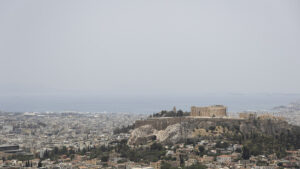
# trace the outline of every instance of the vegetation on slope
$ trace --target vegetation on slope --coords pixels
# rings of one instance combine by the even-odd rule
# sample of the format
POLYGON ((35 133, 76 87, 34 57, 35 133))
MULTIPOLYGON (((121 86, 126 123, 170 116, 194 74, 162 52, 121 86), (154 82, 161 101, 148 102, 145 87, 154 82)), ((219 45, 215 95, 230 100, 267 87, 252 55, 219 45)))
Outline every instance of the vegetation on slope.
POLYGON ((183 112, 182 110, 178 110, 177 112, 172 111, 168 111, 164 110, 158 113, 156 113, 150 116, 151 117, 177 117, 188 116, 191 114, 188 112, 183 112))

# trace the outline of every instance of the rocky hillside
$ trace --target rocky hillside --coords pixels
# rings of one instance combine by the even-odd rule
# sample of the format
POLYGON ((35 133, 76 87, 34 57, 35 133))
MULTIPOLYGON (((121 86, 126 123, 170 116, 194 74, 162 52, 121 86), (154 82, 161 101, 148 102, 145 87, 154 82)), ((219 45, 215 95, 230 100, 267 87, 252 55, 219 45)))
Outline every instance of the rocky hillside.
POLYGON ((128 139, 128 144, 133 145, 137 145, 146 144, 155 140, 162 143, 176 143, 183 142, 188 139, 194 139, 206 137, 206 138, 229 137, 248 137, 254 133, 269 136, 275 137, 284 134, 288 133, 300 138, 300 131, 299 127, 291 125, 284 121, 280 120, 274 120, 266 119, 262 120, 256 119, 241 119, 219 118, 202 118, 180 117, 176 117, 172 118, 153 118, 146 120, 136 122, 136 128, 131 132, 131 136, 129 140, 128 139))

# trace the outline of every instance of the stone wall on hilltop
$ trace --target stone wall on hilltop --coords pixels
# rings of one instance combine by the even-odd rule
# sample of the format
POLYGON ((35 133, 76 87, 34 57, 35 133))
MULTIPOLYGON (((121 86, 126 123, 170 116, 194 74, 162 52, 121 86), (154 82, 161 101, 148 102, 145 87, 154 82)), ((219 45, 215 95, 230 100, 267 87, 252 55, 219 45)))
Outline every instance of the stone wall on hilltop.
POLYGON ((202 123, 205 122, 209 122, 209 124, 213 125, 219 123, 227 123, 232 125, 235 124, 240 124, 240 122, 245 121, 247 121, 245 119, 233 118, 208 118, 192 117, 186 116, 188 117, 169 117, 155 118, 151 118, 144 120, 137 120, 135 123, 135 128, 137 128, 146 125, 151 125, 154 129, 158 130, 162 130, 166 129, 169 125, 173 125, 179 123, 188 123, 197 127, 197 125, 200 125, 201 128, 206 127, 201 124, 205 124, 206 125, 208 123, 202 123))

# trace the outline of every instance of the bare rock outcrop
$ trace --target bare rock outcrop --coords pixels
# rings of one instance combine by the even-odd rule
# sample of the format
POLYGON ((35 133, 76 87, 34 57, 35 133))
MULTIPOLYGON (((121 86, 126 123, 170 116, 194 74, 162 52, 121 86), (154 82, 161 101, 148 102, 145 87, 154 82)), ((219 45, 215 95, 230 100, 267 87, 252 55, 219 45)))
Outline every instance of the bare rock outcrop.
POLYGON ((156 139, 153 137, 155 137, 154 133, 156 130, 150 125, 144 125, 146 126, 142 126, 133 130, 131 134, 131 136, 128 141, 128 144, 133 145, 135 144, 138 145, 147 143, 149 140, 154 139, 156 139))
POLYGON ((179 123, 176 124, 168 126, 165 130, 162 130, 155 132, 156 137, 158 141, 163 142, 173 142, 171 143, 177 142, 181 139, 181 135, 180 128, 181 127, 179 123))
POLYGON ((238 132, 244 135, 249 135, 256 132, 268 135, 276 135, 280 133, 286 133, 295 129, 295 126, 293 126, 284 121, 260 120, 253 120, 222 118, 181 118, 175 117, 173 118, 162 118, 150 119, 142 121, 138 121, 136 127, 132 132, 128 142, 129 145, 137 145, 146 144, 150 142, 155 140, 164 143, 177 143, 186 139, 191 138, 207 136, 220 136, 223 134, 230 134, 238 132))

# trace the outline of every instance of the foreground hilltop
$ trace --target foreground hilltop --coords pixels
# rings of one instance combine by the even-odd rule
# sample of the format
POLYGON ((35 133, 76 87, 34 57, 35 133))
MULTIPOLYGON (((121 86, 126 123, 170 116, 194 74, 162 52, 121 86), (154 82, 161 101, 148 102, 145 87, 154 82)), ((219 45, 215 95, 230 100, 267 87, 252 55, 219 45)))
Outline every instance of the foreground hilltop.
POLYGON ((135 122, 135 128, 132 132, 128 143, 134 145, 145 144, 152 140, 156 140, 163 143, 175 143, 182 142, 188 139, 195 139, 203 137, 220 137, 225 135, 244 136, 250 135, 254 133, 267 135, 274 136, 291 132, 300 128, 289 124, 285 120, 259 118, 253 119, 231 118, 216 118, 194 117, 163 117, 161 118, 150 118, 146 120, 140 120, 135 122))
POLYGON ((283 149, 300 148, 300 141, 296 141, 300 139, 300 127, 289 124, 282 118, 269 115, 263 115, 257 116, 254 114, 248 114, 246 113, 240 114, 240 117, 228 117, 224 106, 213 106, 212 108, 206 107, 201 108, 193 107, 191 112, 189 115, 177 117, 152 117, 145 120, 139 120, 135 122, 135 127, 132 131, 128 143, 130 145, 146 145, 153 142, 159 142, 165 144, 171 144, 192 142, 196 142, 205 139, 220 139, 241 144, 252 144, 261 142, 263 144, 272 144, 267 149, 271 151, 275 150, 274 146, 277 145, 283 149))

